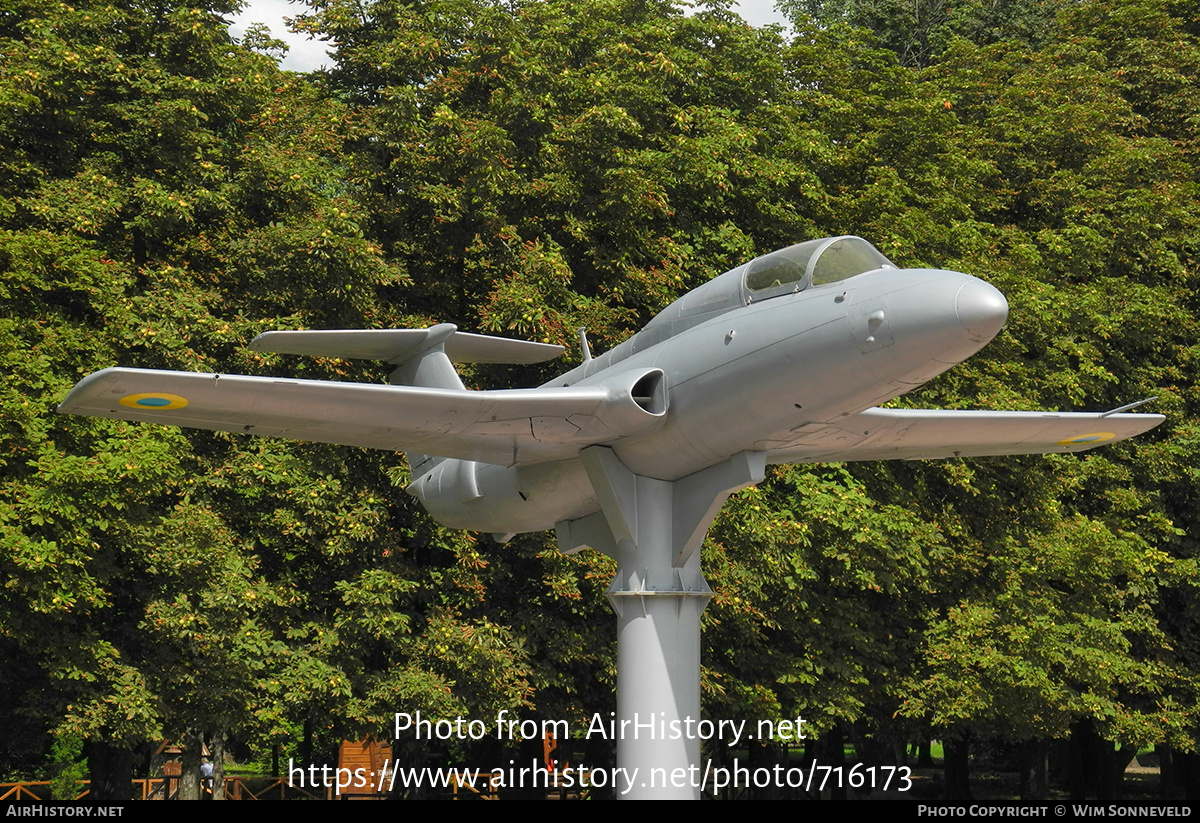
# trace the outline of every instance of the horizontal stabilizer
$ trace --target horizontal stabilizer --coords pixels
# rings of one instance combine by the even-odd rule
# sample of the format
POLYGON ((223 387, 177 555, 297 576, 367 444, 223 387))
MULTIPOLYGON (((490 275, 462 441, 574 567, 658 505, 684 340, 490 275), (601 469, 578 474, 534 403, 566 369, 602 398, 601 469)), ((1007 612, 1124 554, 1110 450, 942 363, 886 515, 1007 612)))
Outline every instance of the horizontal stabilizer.
POLYGON ((775 464, 903 459, 921 459, 1077 452, 1127 439, 1155 427, 1166 418, 1154 414, 926 410, 873 408, 831 424, 810 424, 795 431, 795 441, 782 448, 770 448, 768 461, 775 464))
POLYGON ((428 329, 275 331, 259 334, 248 346, 253 351, 335 358, 377 360, 398 364, 423 350, 429 340, 444 337, 444 351, 451 361, 468 363, 529 364, 551 360, 564 352, 564 346, 461 332, 451 324, 440 324, 428 329))
POLYGON ((82 379, 58 408, 59 412, 284 438, 427 454, 508 465, 574 457, 581 448, 598 443, 611 443, 658 428, 664 421, 664 413, 639 405, 635 388, 624 384, 484 391, 117 368, 109 368, 82 379))

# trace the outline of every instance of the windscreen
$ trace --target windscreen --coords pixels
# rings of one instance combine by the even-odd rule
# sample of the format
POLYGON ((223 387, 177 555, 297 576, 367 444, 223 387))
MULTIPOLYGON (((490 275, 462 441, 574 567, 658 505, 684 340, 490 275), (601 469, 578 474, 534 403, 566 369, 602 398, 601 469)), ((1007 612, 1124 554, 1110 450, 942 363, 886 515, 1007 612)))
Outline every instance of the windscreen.
POLYGON ((809 285, 820 285, 839 281, 869 271, 885 268, 894 268, 893 264, 869 243, 859 237, 846 236, 808 241, 760 257, 749 264, 745 280, 746 287, 757 299, 801 290, 809 285))
POLYGON ((885 268, 894 268, 893 264, 868 242, 856 237, 844 237, 836 239, 820 251, 812 267, 812 285, 818 285, 835 282, 869 271, 885 268))

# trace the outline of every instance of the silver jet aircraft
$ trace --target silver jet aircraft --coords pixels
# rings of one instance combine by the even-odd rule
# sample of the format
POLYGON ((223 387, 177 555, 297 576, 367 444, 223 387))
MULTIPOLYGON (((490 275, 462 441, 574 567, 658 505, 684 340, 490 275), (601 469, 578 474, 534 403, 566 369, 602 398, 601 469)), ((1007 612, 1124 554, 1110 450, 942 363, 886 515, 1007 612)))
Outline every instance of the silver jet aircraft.
MULTIPOLYGON (((411 493, 445 526, 493 533, 499 539, 554 528, 564 552, 590 546, 616 557, 619 571, 608 593, 618 615, 618 714, 622 721, 685 722, 699 717, 699 615, 711 593, 700 574, 698 544, 729 493, 764 479, 766 464, 1077 452, 1140 434, 1165 419, 1152 414, 1091 413, 917 410, 879 408, 972 355, 996 335, 1008 315, 1002 293, 975 277, 952 271, 898 268, 861 238, 845 236, 805 242, 752 260, 683 295, 624 343, 593 359, 585 347, 583 364, 538 388, 466 391, 451 362, 535 363, 560 355, 558 346, 463 333, 447 323, 426 329, 266 332, 249 344, 254 351, 384 361, 393 367, 387 385, 111 368, 88 376, 73 389, 58 411, 181 426, 403 451, 412 467, 411 493)), ((619 739, 618 759, 627 774, 696 773, 699 740, 619 739)), ((630 789, 631 797, 699 797, 696 781, 648 779, 630 789)))
POLYGON ((448 323, 426 329, 266 332, 249 344, 253 351, 386 361, 395 367, 386 385, 112 368, 85 377, 58 408, 62 412, 407 452, 414 480, 409 489, 443 525, 504 535, 545 530, 595 513, 601 506, 578 456, 588 446, 605 445, 633 474, 677 481, 743 452, 763 453, 766 464, 975 456, 1080 451, 1142 433, 1165 419, 1161 415, 878 409, 975 353, 999 331, 1008 313, 1002 293, 973 277, 952 271, 898 268, 860 237, 839 237, 802 243, 758 258, 708 282, 674 302, 626 342, 538 388, 468 392, 450 362, 530 363, 551 359, 564 351, 558 346, 463 333, 448 323))

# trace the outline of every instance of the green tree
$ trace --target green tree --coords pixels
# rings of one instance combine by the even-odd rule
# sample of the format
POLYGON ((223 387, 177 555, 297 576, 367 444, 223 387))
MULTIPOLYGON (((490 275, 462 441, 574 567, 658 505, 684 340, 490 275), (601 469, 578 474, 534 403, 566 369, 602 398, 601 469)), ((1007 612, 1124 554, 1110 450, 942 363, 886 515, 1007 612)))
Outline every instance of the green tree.
MULTIPOLYGON (((39 707, 62 732, 86 737, 96 752, 125 750, 143 740, 281 736, 298 721, 319 719, 323 738, 382 731, 384 708, 395 711, 399 683, 403 698, 424 707, 519 705, 525 693, 523 653, 503 630, 412 594, 456 569, 461 542, 440 549, 430 570, 410 559, 411 511, 394 502, 394 468, 379 455, 54 416, 53 405, 81 375, 113 364, 258 372, 280 364, 240 348, 256 332, 279 326, 397 324, 398 311, 376 301, 377 292, 404 282, 403 269, 384 263, 378 244, 368 241, 337 150, 345 109, 229 40, 219 5, 154 11, 133 6, 72 7, 30 2, 0 17, 6 108, 0 119, 0 267, 4 296, 0 333, 8 364, 3 384, 5 473, 0 499, 6 580, 0 634, 44 671, 52 688, 39 707), (444 646, 453 662, 437 662, 444 646)), ((311 376, 370 379, 339 362, 296 364, 311 376)))
POLYGON ((1006 42, 1025 49, 1041 47, 1052 38, 1057 14, 1071 5, 1060 0, 973 0, 952 4, 939 3, 932 0, 779 0, 775 6, 801 28, 811 20, 821 26, 848 24, 869 31, 880 44, 896 54, 902 64, 908 67, 923 68, 938 61, 945 49, 958 37, 979 45, 1006 42))
MULTIPOLYGON (((611 701, 611 621, 598 597, 612 571, 605 557, 559 557, 544 535, 522 536, 502 550, 432 525, 398 489, 411 479, 395 455, 57 417, 50 410, 79 376, 110 364, 377 381, 373 365, 250 353, 242 345, 262 329, 410 326, 432 321, 568 344, 585 324, 598 348, 614 343, 688 288, 759 253, 814 235, 862 233, 901 265, 936 265, 980 274, 1009 295, 1012 320, 987 350, 903 401, 951 407, 1100 408, 1155 394, 1172 419, 1161 433, 1087 457, 782 469, 730 503, 704 554, 717 595, 706 617, 705 688, 709 709, 745 718, 805 713, 815 729, 885 734, 894 721, 1018 739, 1061 736, 1085 721, 1113 741, 1193 746, 1196 726, 1195 315, 1195 23, 1173 7, 1132 0, 1069 8, 1027 4, 937 9, 894 31, 873 23, 879 41, 831 19, 896 18, 900 7, 824 7, 822 26, 799 21, 791 44, 714 6, 688 17, 672 2, 494 3, 483 0, 314 4, 303 25, 339 43, 335 69, 312 81, 281 74, 267 57, 229 42, 221 3, 154 14, 137 6, 65 6, 30 0, 0 14, 0 349, 6 358, 0 423, 3 643, 46 684, 37 711, 60 731, 123 748, 154 736, 280 739, 305 725, 318 745, 389 729, 394 710, 448 717, 515 708, 579 720, 611 701)), ((474 369, 473 385, 544 381, 543 369, 474 369)))

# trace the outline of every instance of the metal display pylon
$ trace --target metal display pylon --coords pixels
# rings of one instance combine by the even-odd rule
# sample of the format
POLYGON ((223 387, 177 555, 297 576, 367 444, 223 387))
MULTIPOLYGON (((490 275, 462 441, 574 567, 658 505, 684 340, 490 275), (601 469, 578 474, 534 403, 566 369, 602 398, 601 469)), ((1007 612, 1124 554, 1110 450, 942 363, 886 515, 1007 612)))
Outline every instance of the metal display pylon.
POLYGON ((559 546, 566 552, 589 546, 614 557, 619 567, 607 594, 618 617, 616 737, 618 766, 632 782, 624 799, 700 799, 701 791, 700 741, 695 733, 700 717, 700 617, 712 594, 701 573, 699 547, 713 518, 731 492, 762 480, 765 470, 765 453, 745 451, 720 464, 672 482, 633 474, 608 447, 591 447, 580 453, 589 478, 601 504, 601 512, 558 526, 559 546))

